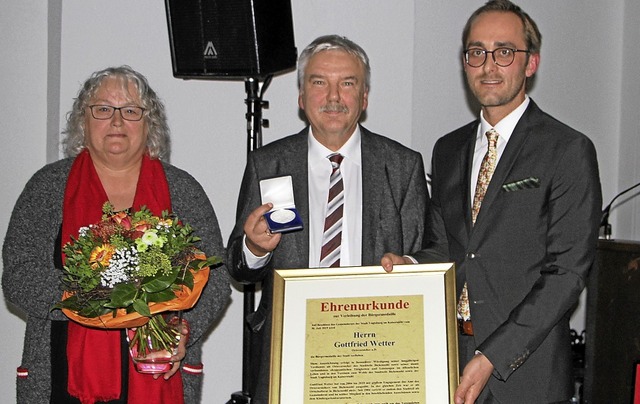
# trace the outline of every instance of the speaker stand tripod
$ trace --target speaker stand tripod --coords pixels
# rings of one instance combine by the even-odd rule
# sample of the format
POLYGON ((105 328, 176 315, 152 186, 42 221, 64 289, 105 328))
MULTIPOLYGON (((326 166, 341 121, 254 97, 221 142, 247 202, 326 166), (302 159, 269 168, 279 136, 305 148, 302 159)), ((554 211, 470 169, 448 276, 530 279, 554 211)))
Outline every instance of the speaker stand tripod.
MULTIPOLYGON (((263 96, 270 83, 273 76, 267 75, 260 89, 260 78, 252 77, 245 78, 245 89, 247 96, 245 100, 247 107, 247 111, 245 115, 247 123, 247 154, 257 149, 262 146, 262 128, 270 126, 268 120, 262 118, 262 108, 268 108, 268 102, 263 100, 263 96)), ((242 390, 231 394, 231 399, 225 404, 247 404, 251 403, 251 398, 249 392, 249 387, 252 383, 251 376, 251 360, 252 332, 247 321, 248 316, 254 312, 255 302, 255 284, 243 284, 243 350, 242 373, 242 390)))

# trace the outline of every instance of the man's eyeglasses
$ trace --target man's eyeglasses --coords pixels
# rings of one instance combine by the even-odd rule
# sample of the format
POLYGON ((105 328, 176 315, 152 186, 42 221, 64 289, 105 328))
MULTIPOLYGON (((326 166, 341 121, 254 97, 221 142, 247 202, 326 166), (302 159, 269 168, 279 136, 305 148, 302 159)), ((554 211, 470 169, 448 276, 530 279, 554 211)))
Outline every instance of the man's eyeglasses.
POLYGON ((140 107, 134 106, 129 106, 117 107, 106 105, 93 105, 89 106, 92 115, 94 119, 101 120, 106 120, 112 118, 116 110, 120 112, 122 119, 129 121, 139 121, 142 119, 145 109, 140 107))
POLYGON ((502 67, 507 67, 511 65, 515 59, 515 55, 517 52, 530 53, 530 50, 522 50, 504 47, 500 47, 490 51, 480 48, 470 48, 463 51, 466 63, 472 67, 479 67, 483 66, 487 58, 487 54, 491 54, 495 64, 502 67))

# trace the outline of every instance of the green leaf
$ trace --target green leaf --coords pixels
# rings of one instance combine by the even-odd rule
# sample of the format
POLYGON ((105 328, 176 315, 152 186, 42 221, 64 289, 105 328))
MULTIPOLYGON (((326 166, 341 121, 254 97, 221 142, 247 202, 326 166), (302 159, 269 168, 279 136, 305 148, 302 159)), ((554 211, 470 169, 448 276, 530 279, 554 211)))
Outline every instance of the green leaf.
POLYGON ((135 299, 133 302, 133 307, 136 312, 143 316, 147 317, 151 317, 151 313, 149 308, 146 302, 142 299, 135 299))
POLYGON ((172 274, 167 276, 162 276, 155 278, 151 278, 149 279, 145 278, 145 280, 141 286, 144 291, 148 293, 156 293, 169 288, 176 278, 175 275, 172 274))
POLYGON ((188 288, 192 290, 193 289, 194 281, 193 273, 191 271, 187 270, 184 274, 184 279, 179 278, 176 280, 176 284, 180 285, 184 285, 188 287, 188 288))
POLYGON ((211 256, 204 260, 197 260, 193 261, 196 265, 196 269, 201 269, 208 266, 212 268, 216 266, 221 263, 222 263, 222 259, 216 256, 211 256))
POLYGON ((89 318, 98 317, 111 311, 111 309, 107 307, 108 300, 103 299, 97 300, 90 300, 80 299, 75 295, 74 295, 54 305, 51 310, 58 309, 67 309, 76 312, 81 316, 89 318))
POLYGON ((133 284, 120 283, 115 286, 110 296, 112 300, 105 306, 112 308, 124 308, 132 304, 137 294, 137 290, 133 284))
POLYGON ((162 291, 155 293, 147 294, 147 301, 150 302, 164 302, 169 301, 175 298, 176 296, 174 292, 169 288, 162 291))
POLYGON ((53 306, 51 310, 60 309, 67 309, 71 310, 76 311, 80 309, 78 302, 78 299, 76 295, 74 295, 62 301, 57 303, 53 306))
POLYGON ((81 309, 76 312, 82 317, 93 318, 98 317, 105 314, 109 313, 111 310, 103 306, 108 302, 105 300, 94 300, 86 302, 85 306, 81 309))

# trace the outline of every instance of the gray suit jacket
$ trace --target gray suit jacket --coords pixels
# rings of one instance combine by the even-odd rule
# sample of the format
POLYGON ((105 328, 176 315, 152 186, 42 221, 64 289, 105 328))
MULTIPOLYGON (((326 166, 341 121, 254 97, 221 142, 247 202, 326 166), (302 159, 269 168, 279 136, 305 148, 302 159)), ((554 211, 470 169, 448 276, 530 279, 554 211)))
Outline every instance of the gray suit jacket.
MULTIPOLYGON (((569 317, 585 284, 585 279, 594 259, 602 204, 600 184, 595 148, 588 138, 544 113, 532 101, 516 127, 496 168, 474 227, 471 221, 470 175, 478 120, 443 137, 436 143, 433 153, 431 221, 433 233, 429 248, 413 255, 420 262, 431 262, 449 258, 456 263, 457 294, 467 280, 474 332, 472 343, 494 364, 495 371, 486 388, 501 402, 547 403, 570 399, 573 393, 569 317)), ((460 370, 471 358, 461 351, 460 370)))
MULTIPOLYGON (((309 217, 307 152, 308 148, 308 127, 299 133, 269 144, 251 153, 248 158, 238 202, 236 224, 229 241, 227 265, 232 277, 242 282, 262 282, 262 296, 258 310, 249 320, 255 332, 252 366, 254 383, 258 385, 251 390, 254 404, 267 403, 269 375, 271 302, 272 298, 272 269, 309 268, 309 236, 307 227, 300 231, 284 234, 269 263, 265 268, 252 270, 244 265, 242 249, 243 226, 249 213, 261 204, 259 188, 259 180, 288 175, 292 176, 296 206, 306 227, 309 217)), ((393 252, 404 254, 424 247, 423 238, 428 208, 428 196, 423 161, 421 155, 388 138, 372 133, 361 126, 362 139, 361 143, 363 195, 362 228, 362 265, 378 265, 384 253, 393 252)))

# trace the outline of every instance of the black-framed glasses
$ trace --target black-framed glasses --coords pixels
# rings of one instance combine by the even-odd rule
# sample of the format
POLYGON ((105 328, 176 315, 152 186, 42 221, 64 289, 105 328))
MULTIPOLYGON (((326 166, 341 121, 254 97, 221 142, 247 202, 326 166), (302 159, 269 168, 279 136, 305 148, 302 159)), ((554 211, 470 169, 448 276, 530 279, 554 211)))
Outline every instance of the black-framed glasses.
POLYGON ((98 120, 106 120, 112 118, 117 109, 120 113, 122 119, 129 121, 139 121, 142 119, 145 109, 140 107, 134 106, 130 106, 116 107, 108 105, 90 105, 89 108, 93 117, 98 120))
POLYGON ((463 51, 466 63, 472 67, 479 67, 483 66, 487 58, 487 54, 491 54, 495 64, 502 67, 509 67, 513 62, 517 52, 530 53, 530 50, 523 50, 505 47, 500 47, 490 51, 480 48, 470 48, 463 51))

